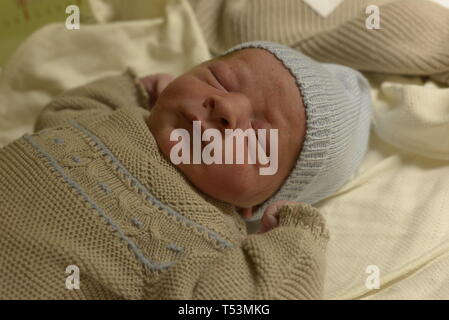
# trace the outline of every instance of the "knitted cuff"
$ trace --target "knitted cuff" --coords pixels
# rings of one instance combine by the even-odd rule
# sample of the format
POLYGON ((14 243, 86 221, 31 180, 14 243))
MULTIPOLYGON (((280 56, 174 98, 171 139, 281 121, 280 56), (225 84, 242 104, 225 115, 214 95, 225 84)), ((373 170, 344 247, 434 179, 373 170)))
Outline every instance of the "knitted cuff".
POLYGON ((139 105, 143 108, 147 110, 150 110, 150 103, 149 105, 150 98, 148 93, 144 86, 141 82, 136 72, 133 68, 129 67, 128 67, 126 71, 122 75, 126 77, 132 81, 136 90, 137 101, 139 105))
POLYGON ((309 231, 318 240, 324 244, 326 244, 329 238, 329 232, 325 225, 325 220, 317 209, 308 204, 304 203, 300 203, 296 204, 289 204, 282 206, 279 212, 279 227, 284 226, 300 227, 309 231))

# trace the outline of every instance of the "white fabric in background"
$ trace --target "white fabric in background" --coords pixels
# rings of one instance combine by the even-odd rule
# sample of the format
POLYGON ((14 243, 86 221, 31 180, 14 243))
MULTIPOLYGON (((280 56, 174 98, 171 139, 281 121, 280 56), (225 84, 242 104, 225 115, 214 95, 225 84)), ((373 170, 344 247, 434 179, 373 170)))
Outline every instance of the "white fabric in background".
POLYGON ((420 78, 379 76, 371 76, 375 126, 372 131, 369 150, 357 177, 344 186, 332 197, 317 204, 326 218, 331 236, 327 254, 328 270, 325 283, 325 299, 357 298, 374 299, 449 299, 449 231, 449 161, 437 158, 446 158, 449 153, 447 146, 449 134, 449 88, 440 88, 431 82, 423 83, 420 78), (366 271, 369 265, 376 265, 380 271, 381 286, 379 290, 368 289, 365 284, 369 275, 366 271))
MULTIPOLYGON (((178 75, 197 64, 210 58, 209 51, 190 5, 184 0, 135 1, 121 1, 119 7, 127 6, 129 15, 139 11, 139 20, 120 21, 111 23, 82 24, 80 30, 66 30, 64 24, 50 24, 32 34, 15 52, 0 72, 0 147, 26 133, 32 132, 35 119, 44 106, 56 95, 68 89, 105 76, 122 72, 129 66, 138 71, 140 75, 161 72, 166 72, 178 75), (138 10, 131 10, 134 4, 139 4, 138 10), (144 20, 145 14, 150 18, 144 20)), ((118 9, 112 6, 108 9, 93 11, 99 15, 108 12, 110 16, 121 16, 114 12, 118 9)), ((100 7, 105 2, 100 0, 92 0, 92 4, 100 7)), ((103 15, 98 17, 107 20, 103 15)))
POLYGON ((431 1, 439 4, 443 6, 444 7, 449 8, 449 0, 429 0, 427 1, 431 1))
POLYGON ((326 17, 332 13, 337 7, 338 5, 344 1, 345 0, 322 0, 318 1, 314 0, 304 0, 304 2, 310 6, 313 9, 320 15, 324 17, 326 17))

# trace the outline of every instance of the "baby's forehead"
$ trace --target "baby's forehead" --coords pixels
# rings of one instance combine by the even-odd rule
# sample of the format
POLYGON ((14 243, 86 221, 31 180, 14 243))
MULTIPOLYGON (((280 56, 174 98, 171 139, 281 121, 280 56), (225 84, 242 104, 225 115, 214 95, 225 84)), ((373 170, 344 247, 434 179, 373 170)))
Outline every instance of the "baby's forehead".
POLYGON ((275 93, 279 93, 282 96, 287 98, 292 95, 301 94, 296 78, 286 66, 273 54, 265 49, 257 48, 246 48, 244 49, 232 52, 220 57, 219 60, 229 64, 238 72, 247 72, 251 74, 253 82, 257 85, 275 93))
MULTIPOLYGON (((257 66, 261 62, 265 61, 266 62, 270 62, 270 60, 278 60, 273 54, 268 51, 264 49, 258 48, 246 48, 239 50, 230 52, 216 58, 219 60, 228 61, 239 63, 239 62, 244 63, 250 66, 257 66)), ((285 68, 280 62, 279 67, 281 68, 285 68)))
POLYGON ((300 90, 295 78, 279 59, 266 50, 257 48, 247 48, 227 54, 216 59, 216 64, 217 70, 226 70, 233 73, 238 84, 238 89, 249 98, 252 103, 262 108, 269 119, 282 119, 282 123, 286 124, 291 122, 295 124, 300 120, 298 115, 300 110, 304 107, 300 90))
POLYGON ((213 59, 219 63, 224 62, 228 67, 237 72, 248 72, 254 77, 253 81, 260 81, 266 79, 270 84, 278 89, 284 88, 285 80, 292 81, 292 80, 296 82, 296 79, 290 71, 277 57, 267 50, 259 48, 245 48, 245 49, 234 51, 213 59))

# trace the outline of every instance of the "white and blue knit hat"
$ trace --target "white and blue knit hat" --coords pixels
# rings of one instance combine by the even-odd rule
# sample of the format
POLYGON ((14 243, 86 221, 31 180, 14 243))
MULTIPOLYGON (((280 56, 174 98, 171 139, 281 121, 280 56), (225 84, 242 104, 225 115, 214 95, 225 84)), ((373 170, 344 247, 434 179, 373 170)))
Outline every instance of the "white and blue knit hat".
POLYGON ((367 150, 370 130, 372 108, 369 85, 366 79, 357 71, 348 67, 332 64, 319 63, 296 50, 280 44, 264 41, 251 41, 236 46, 228 50, 225 54, 248 48, 261 48, 270 52, 281 61, 296 79, 306 110, 307 122, 305 139, 295 167, 281 187, 272 197, 263 203, 249 221, 260 220, 267 205, 280 200, 290 200, 313 204, 327 197, 336 191, 355 175, 367 150))

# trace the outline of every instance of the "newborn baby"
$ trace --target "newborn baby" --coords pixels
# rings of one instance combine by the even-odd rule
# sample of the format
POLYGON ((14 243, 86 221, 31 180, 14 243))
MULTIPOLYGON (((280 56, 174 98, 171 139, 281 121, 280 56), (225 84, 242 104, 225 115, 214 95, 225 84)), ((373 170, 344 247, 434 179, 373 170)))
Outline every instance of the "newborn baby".
MULTIPOLYGON (((346 182, 358 167, 366 149, 370 124, 370 106, 369 87, 364 77, 355 71, 345 67, 334 65, 318 65, 290 50, 276 55, 279 46, 261 42, 241 45, 228 51, 224 56, 203 63, 176 79, 167 74, 152 75, 141 79, 150 94, 152 111, 148 125, 164 155, 168 158, 175 142, 169 140, 173 129, 191 127, 191 121, 200 120, 204 128, 233 129, 279 129, 278 149, 279 167, 275 175, 260 175, 259 165, 234 165, 180 164, 179 168, 197 188, 215 198, 235 205, 247 220, 258 221, 267 205, 276 201, 294 200, 309 203, 314 203, 324 198, 346 182), (309 112, 307 121, 302 92, 306 94, 309 112), (302 156, 298 156, 306 137, 306 125, 308 137, 302 156)), ((277 223, 269 213, 273 210, 265 210, 261 230, 267 230, 277 223)))
POLYGON ((2 198, 0 205, 0 258, 3 267, 0 276, 0 298, 171 299, 316 299, 321 297, 325 267, 324 252, 328 237, 323 218, 311 205, 334 192, 354 174, 366 150, 369 128, 370 102, 366 80, 357 72, 342 66, 320 64, 289 48, 273 43, 256 41, 234 47, 223 56, 201 64, 177 78, 164 74, 152 75, 138 79, 132 70, 118 76, 107 77, 64 93, 45 108, 36 125, 36 133, 27 135, 0 149, 0 191, 2 198), (226 164, 174 164, 170 154, 176 142, 171 137, 174 130, 184 129, 193 135, 192 122, 201 121, 201 130, 254 129, 278 130, 277 148, 265 147, 268 153, 273 150, 278 153, 278 167, 273 175, 260 175, 262 163, 226 164), (245 220, 262 221, 258 234, 247 234, 245 220), (75 282, 70 270, 78 270, 79 282, 75 282))
POLYGON ((152 100, 150 104, 152 111, 148 121, 148 125, 164 155, 169 159, 171 149, 176 142, 170 141, 170 135, 175 128, 192 128, 192 121, 201 121, 203 128, 234 129, 279 129, 278 148, 279 160, 278 169, 274 175, 261 175, 259 171, 260 164, 253 165, 246 163, 240 165, 218 164, 179 164, 179 168, 196 187, 214 198, 233 204, 240 209, 246 219, 251 218, 253 208, 270 198, 280 187, 294 167, 305 135, 306 119, 305 109, 295 79, 277 58, 268 51, 255 48, 243 49, 203 63, 176 79, 166 74, 149 76, 142 79, 152 100))

